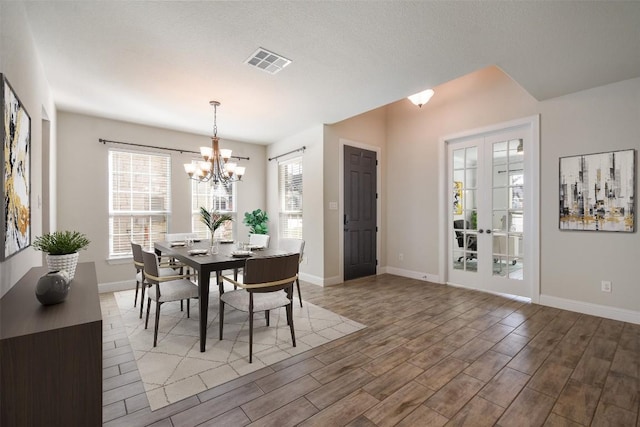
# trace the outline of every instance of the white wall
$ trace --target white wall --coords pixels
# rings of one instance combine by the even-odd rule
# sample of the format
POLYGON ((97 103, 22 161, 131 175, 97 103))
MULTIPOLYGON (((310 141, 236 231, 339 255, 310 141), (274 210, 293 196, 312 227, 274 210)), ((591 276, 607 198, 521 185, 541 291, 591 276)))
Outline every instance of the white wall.
MULTIPOLYGON (((284 160, 301 155, 303 159, 303 237, 305 241, 304 260, 300 267, 300 275, 303 280, 316 284, 323 284, 324 275, 323 271, 324 245, 323 236, 324 222, 322 192, 323 188, 323 163, 322 126, 316 126, 268 146, 267 158, 275 157, 306 146, 304 153, 297 152, 279 159, 284 160)), ((279 206, 278 183, 278 160, 271 160, 267 166, 267 211, 270 219, 269 224, 269 229, 272 236, 270 245, 276 247, 278 239, 278 222, 279 206)))
POLYGON ((640 322, 640 284, 638 268, 640 257, 640 236, 638 224, 638 151, 640 147, 640 79, 632 79, 553 99, 540 103, 542 148, 541 155, 541 284, 542 302, 555 304, 562 303, 555 298, 572 300, 595 305, 635 311, 640 322), (632 233, 559 231, 558 223, 559 157, 624 149, 636 149, 636 231, 632 233), (601 292, 601 280, 612 280, 612 293, 601 292))
MULTIPOLYGON (((47 81, 37 55, 31 34, 25 16, 23 3, 17 2, 0 2, 0 72, 4 74, 28 112, 31 120, 31 240, 42 233, 42 223, 43 215, 41 203, 44 185, 49 185, 49 177, 42 176, 42 127, 43 111, 45 111, 51 122, 51 150, 55 153, 55 139, 56 111, 47 81)), ((30 247, 0 263, 0 296, 5 294, 31 267, 42 265, 43 255, 30 247)), ((55 187, 50 190, 55 197, 55 187)))
MULTIPOLYGON (((131 261, 108 262, 108 148, 135 149, 127 146, 98 143, 100 138, 140 144, 199 151, 199 146, 210 146, 210 136, 190 134, 66 112, 58 112, 58 229, 73 229, 86 233, 91 241, 89 249, 80 253, 80 261, 95 261, 99 284, 110 284, 126 281, 134 283, 135 273, 131 261)), ((265 183, 266 147, 257 145, 221 139, 221 147, 232 149, 234 155, 250 157, 249 161, 241 161, 248 169, 237 189, 238 220, 236 224, 237 239, 248 235, 248 228, 241 223, 245 211, 266 207, 266 188, 265 183)), ((172 213, 169 225, 169 232, 185 232, 191 230, 191 217, 190 182, 182 165, 200 156, 193 154, 171 153, 171 175, 172 213)))

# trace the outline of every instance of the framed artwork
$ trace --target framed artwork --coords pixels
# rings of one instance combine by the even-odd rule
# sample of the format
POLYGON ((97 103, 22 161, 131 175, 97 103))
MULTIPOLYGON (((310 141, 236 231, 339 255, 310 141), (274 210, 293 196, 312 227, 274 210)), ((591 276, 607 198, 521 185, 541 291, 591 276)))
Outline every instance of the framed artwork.
POLYGON ((635 185, 636 179, 635 170, 636 154, 634 149, 559 158, 560 190, 559 225, 561 230, 600 231, 635 232, 635 185))
POLYGON ((0 226, 2 242, 2 248, 0 252, 0 261, 5 260, 26 248, 31 244, 30 237, 31 228, 30 195, 31 119, 20 100, 15 93, 4 75, 0 73, 0 80, 2 87, 0 94, 0 103, 2 111, 3 123, 0 129, 0 136, 2 140, 2 160, 0 170, 2 178, 2 213, 0 226))
POLYGON ((463 211, 462 200, 462 189, 463 183, 459 181, 454 181, 454 189, 453 206, 453 210, 455 215, 461 215, 463 211))

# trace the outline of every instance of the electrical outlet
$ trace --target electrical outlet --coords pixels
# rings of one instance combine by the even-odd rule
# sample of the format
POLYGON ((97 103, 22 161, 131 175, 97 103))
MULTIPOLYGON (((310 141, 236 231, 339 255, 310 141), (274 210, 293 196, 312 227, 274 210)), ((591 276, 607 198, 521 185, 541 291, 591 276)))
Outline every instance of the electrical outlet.
POLYGON ((398 257, 399 259, 399 261, 403 261, 404 259, 404 255, 403 253, 399 253, 398 257))
POLYGON ((601 288, 602 292, 605 292, 610 293, 612 290, 612 285, 611 281, 608 281, 605 280, 601 281, 601 288))

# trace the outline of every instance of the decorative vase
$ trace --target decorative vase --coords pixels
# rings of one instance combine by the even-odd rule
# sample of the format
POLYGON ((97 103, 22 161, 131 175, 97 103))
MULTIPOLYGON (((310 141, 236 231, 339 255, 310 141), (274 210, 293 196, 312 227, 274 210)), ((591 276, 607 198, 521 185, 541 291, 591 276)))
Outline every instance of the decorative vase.
POLYGON ((210 252, 211 255, 217 255, 219 252, 219 240, 217 239, 212 239, 211 243, 210 252))
POLYGON ((39 279, 35 291, 36 296, 40 303, 44 305, 51 305, 61 303, 66 299, 70 285, 70 281, 68 273, 63 270, 59 271, 50 271, 39 279))
POLYGON ((64 270, 68 273, 69 277, 69 281, 73 280, 77 264, 78 263, 79 253, 75 251, 75 253, 63 255, 53 255, 47 254, 46 259, 49 270, 53 271, 57 271, 64 270))

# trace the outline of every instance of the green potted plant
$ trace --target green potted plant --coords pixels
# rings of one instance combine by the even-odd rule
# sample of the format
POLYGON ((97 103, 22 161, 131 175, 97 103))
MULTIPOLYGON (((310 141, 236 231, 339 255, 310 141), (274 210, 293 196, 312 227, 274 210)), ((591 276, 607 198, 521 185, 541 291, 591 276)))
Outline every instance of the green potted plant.
POLYGON ((65 270, 69 275, 70 280, 74 278, 80 250, 86 249, 91 242, 82 232, 64 230, 66 231, 57 231, 39 236, 34 239, 33 246, 35 249, 46 253, 47 265, 51 271, 65 270))
POLYGON ((251 212, 245 212, 244 217, 243 223, 248 226, 249 226, 251 234, 268 234, 268 214, 260 209, 257 209, 251 212))

